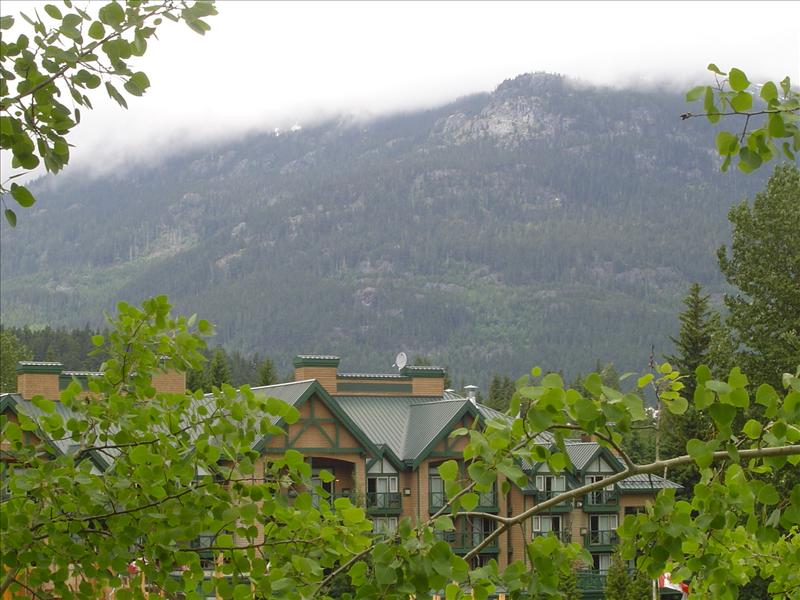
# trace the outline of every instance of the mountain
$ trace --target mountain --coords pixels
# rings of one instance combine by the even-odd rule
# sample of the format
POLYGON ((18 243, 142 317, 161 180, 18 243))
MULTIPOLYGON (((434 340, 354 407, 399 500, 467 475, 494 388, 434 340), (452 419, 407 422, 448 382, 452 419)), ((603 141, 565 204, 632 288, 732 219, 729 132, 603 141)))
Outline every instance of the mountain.
POLYGON ((261 134, 164 158, 156 167, 138 168, 96 179, 65 177, 36 183, 37 209, 24 213, 16 230, 2 229, 1 317, 4 325, 96 325, 117 300, 137 301, 157 293, 168 293, 179 312, 198 313, 218 324, 217 342, 241 351, 272 355, 283 371, 295 353, 341 354, 344 370, 389 370, 396 352, 423 355, 451 367, 455 383, 486 383, 493 371, 519 376, 536 363, 571 376, 594 367, 597 360, 613 361, 619 370, 645 369, 652 345, 659 356, 671 350, 668 337, 677 333, 677 311, 690 282, 699 281, 715 293, 724 289, 713 251, 729 239, 728 207, 762 188, 767 172, 751 176, 720 174, 710 126, 701 120, 679 121, 685 105, 679 93, 589 87, 557 75, 535 73, 502 82, 493 93, 473 95, 434 109, 390 116, 366 123, 329 122, 279 134, 261 134))

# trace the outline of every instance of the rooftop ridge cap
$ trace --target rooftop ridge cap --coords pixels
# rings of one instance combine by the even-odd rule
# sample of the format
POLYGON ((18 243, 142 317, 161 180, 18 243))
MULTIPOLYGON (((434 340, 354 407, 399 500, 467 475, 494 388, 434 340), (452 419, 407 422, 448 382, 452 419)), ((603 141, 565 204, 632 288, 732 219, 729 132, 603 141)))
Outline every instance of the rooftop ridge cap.
POLYGON ((439 399, 438 396, 432 396, 428 398, 436 398, 435 400, 424 402, 411 403, 410 406, 416 406, 434 404, 450 403, 459 402, 464 402, 469 400, 467 398, 451 399, 439 399))
POLYGON ((48 366, 62 365, 63 367, 63 363, 56 361, 30 361, 24 360, 26 361, 18 361, 18 364, 31 365, 50 365, 48 366))
POLYGON ((275 384, 250 387, 251 391, 260 390, 267 388, 273 388, 304 383, 308 383, 316 381, 313 377, 308 379, 300 380, 275 384))

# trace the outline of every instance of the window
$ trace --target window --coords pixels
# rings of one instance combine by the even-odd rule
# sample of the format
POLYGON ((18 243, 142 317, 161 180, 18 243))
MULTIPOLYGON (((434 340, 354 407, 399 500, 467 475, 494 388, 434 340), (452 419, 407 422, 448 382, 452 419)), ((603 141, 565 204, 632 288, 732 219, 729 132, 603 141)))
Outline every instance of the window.
POLYGON ((533 531, 545 534, 551 532, 559 532, 562 528, 562 520, 561 516, 553 515, 547 515, 543 516, 533 516, 533 531))
POLYGON ((429 481, 430 509, 437 509, 445 505, 445 499, 444 484, 436 469, 431 469, 429 481))
MULTIPOLYGON (((314 468, 312 471, 311 485, 312 483, 312 503, 315 508, 319 508, 319 501, 322 496, 319 492, 320 488, 329 495, 326 498, 332 502, 332 496, 334 492, 334 481, 327 482, 323 482, 319 474, 322 469, 314 468)), ((324 469, 334 475, 335 475, 334 469, 324 469)))
POLYGON ((538 475, 536 478, 536 486, 539 492, 554 493, 552 492, 559 493, 566 490, 565 476, 538 475))
MULTIPOLYGON (((616 504, 617 498, 613 484, 601 489, 588 493, 588 501, 590 504, 601 505, 616 504)), ((586 484, 601 482, 607 477, 603 475, 586 475, 586 484)))
POLYGON ((367 507, 381 509, 400 508, 400 495, 398 491, 398 478, 395 476, 370 476, 367 480, 367 507))
POLYGON ((629 506, 624 508, 624 515, 626 516, 631 515, 635 515, 646 512, 646 506, 629 506))
POLYGON ((611 563, 611 554, 604 553, 602 554, 592 554, 593 566, 594 570, 604 574, 607 572, 610 567, 611 563))
POLYGON ((472 535, 471 538, 471 545, 475 546, 479 544, 489 535, 494 531, 495 525, 494 521, 492 519, 483 517, 476 517, 471 519, 470 523, 472 535))
POLYGON ((373 525, 373 532, 377 534, 389 535, 394 533, 397 529, 398 521, 398 517, 377 517, 372 519, 373 525))
POLYGON ((618 516, 615 514, 602 514, 600 515, 591 515, 590 520, 589 543, 595 545, 610 545, 616 543, 616 530, 618 526, 618 516))

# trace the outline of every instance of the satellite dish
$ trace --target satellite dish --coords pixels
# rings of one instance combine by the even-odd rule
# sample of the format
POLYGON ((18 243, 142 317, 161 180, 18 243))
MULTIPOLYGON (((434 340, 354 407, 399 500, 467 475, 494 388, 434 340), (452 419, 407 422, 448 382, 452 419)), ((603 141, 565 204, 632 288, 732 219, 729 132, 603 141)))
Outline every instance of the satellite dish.
POLYGON ((394 366, 401 370, 407 365, 407 356, 405 352, 399 352, 396 357, 394 366))

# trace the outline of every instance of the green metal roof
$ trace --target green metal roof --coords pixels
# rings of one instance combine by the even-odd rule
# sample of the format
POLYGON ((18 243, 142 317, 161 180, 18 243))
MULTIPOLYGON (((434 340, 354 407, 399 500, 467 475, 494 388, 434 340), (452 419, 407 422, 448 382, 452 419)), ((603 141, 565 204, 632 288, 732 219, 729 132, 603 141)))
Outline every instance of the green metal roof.
POLYGON ((600 446, 597 442, 573 442, 565 439, 565 444, 570 461, 576 470, 582 470, 591 460, 596 454, 600 446))
POLYGON ((657 475, 651 474, 638 474, 627 478, 617 483, 617 485, 621 491, 645 491, 658 490, 666 488, 682 489, 681 485, 657 475))
POLYGON ((442 434, 447 434, 451 423, 459 414, 468 409, 465 405, 472 404, 465 398, 445 400, 438 396, 334 396, 333 398, 358 426, 375 444, 387 446, 401 461, 417 461, 442 434))

